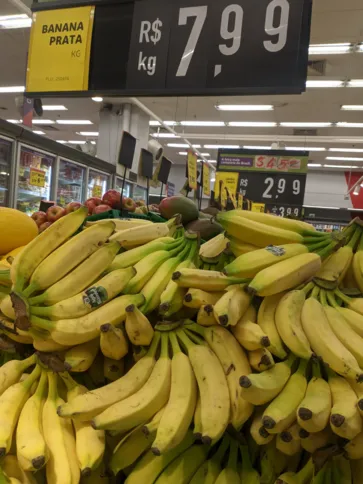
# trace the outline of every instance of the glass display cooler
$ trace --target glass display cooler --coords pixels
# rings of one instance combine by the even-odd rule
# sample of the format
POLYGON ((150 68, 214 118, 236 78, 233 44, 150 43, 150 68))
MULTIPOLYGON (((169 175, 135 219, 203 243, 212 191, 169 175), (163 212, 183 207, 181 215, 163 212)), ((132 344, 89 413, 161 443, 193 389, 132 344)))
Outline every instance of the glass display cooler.
POLYGON ((109 185, 110 176, 109 174, 92 169, 89 169, 88 181, 87 190, 87 199, 94 197, 101 198, 108 189, 109 185))
POLYGON ((11 141, 4 138, 0 138, 0 207, 5 207, 10 205, 10 194, 11 172, 11 164, 13 145, 11 141))
MULTIPOLYGON (((126 197, 132 197, 132 184, 125 180, 123 192, 123 196, 126 197)), ((119 177, 116 177, 115 182, 115 189, 121 192, 122 187, 122 183, 123 179, 119 177)))
POLYGON ((57 204, 64 206, 71 202, 83 202, 85 198, 86 167, 77 163, 61 158, 60 157, 59 163, 58 182, 56 198, 57 204))

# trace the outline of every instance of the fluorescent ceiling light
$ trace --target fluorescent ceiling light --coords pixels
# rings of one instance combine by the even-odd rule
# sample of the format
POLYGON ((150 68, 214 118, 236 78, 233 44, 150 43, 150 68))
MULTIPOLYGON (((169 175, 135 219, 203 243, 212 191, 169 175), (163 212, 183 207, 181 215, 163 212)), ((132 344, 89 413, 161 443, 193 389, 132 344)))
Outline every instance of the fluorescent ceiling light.
POLYGON ((238 145, 219 145, 215 144, 217 145, 204 145, 204 148, 207 149, 237 149, 241 147, 238 145))
POLYGON ((329 151, 334 152, 339 152, 356 153, 363 153, 363 149, 361 148, 329 148, 329 151))
POLYGON ((363 43, 361 44, 359 44, 358 49, 359 52, 363 52, 363 43))
POLYGON ((276 127, 278 123, 274 122, 243 122, 245 121, 240 122, 236 121, 238 122, 228 122, 227 125, 231 127, 276 127))
POLYGON ((303 127, 310 128, 308 127, 315 128, 320 128, 333 126, 331 122, 282 122, 281 121, 280 126, 285 127, 303 127))
POLYGON ((360 208, 356 208, 351 207, 347 208, 347 210, 352 211, 362 211, 362 209, 360 208))
POLYGON ((57 124, 66 125, 89 125, 94 124, 89 120, 56 120, 57 124))
POLYGON ((60 140, 54 140, 57 142, 61 144, 66 144, 67 142, 68 141, 60 140))
POLYGON ((154 137, 157 138, 180 138, 180 136, 174 134, 169 132, 165 133, 154 133, 150 135, 154 137))
POLYGON ((0 87, 0 93, 21 93, 25 91, 25 86, 4 86, 0 87))
POLYGON ((45 135, 45 132, 38 130, 34 130, 33 133, 40 135, 45 135))
POLYGON ((340 210, 340 208, 339 207, 323 206, 314 206, 304 205, 305 208, 312 208, 327 209, 340 210))
POLYGON ((363 111, 363 105, 342 105, 341 108, 341 110, 348 111, 363 111))
POLYGON ((343 81, 341 80, 307 80, 306 83, 306 87, 309 88, 325 88, 323 87, 330 88, 334 88, 343 87, 343 81))
POLYGON ((225 111, 270 111, 274 110, 274 106, 272 105, 231 105, 228 104, 224 105, 217 105, 214 107, 218 110, 225 111))
POLYGON ((95 102, 103 102, 103 98, 101 97, 92 97, 91 99, 95 102))
POLYGON ((25 14, 19 14, 17 15, 0 16, 0 30, 3 29, 8 29, 27 28, 31 27, 32 19, 25 14))
POLYGON ((260 150, 270 150, 272 149, 271 146, 252 146, 247 145, 243 146, 243 149, 260 150))
POLYGON ((339 122, 335 125, 338 127, 353 128, 363 128, 363 123, 359 123, 345 122, 339 122))
POLYGON ((215 178, 211 178, 210 182, 211 180, 211 182, 215 182, 215 178))
POLYGON ((21 124, 22 122, 22 120, 12 119, 7 119, 6 121, 13 124, 21 124))
POLYGON ((326 157, 327 160, 344 161, 363 161, 363 158, 359 157, 326 157))
POLYGON ((323 164, 308 163, 308 167, 321 167, 322 165, 323 164))
POLYGON ((183 126, 198 127, 220 127, 225 126, 225 122, 221 121, 182 121, 179 123, 183 126))
POLYGON ((201 153, 202 156, 206 157, 210 157, 211 156, 210 153, 201 153))
POLYGON ((188 152, 184 151, 177 153, 182 156, 187 156, 188 154, 188 152))
POLYGON ((78 145, 86 144, 86 141, 82 140, 70 140, 65 143, 78 145))
POLYGON ((95 137, 99 136, 99 132, 87 131, 82 131, 76 134, 78 134, 84 136, 95 137))
POLYGON ((358 166, 341 165, 336 165, 324 164, 324 167, 329 168, 336 168, 351 169, 355 169, 360 167, 358 166))
POLYGON ((286 150, 299 151, 315 151, 317 152, 326 151, 326 148, 322 147, 285 147, 286 150))
POLYGON ((208 163, 213 164, 218 162, 215 160, 208 160, 208 163))
POLYGON ((42 119, 33 119, 32 124, 37 125, 35 124, 42 125, 47 125, 56 123, 52 120, 48 119, 44 119, 40 118, 42 119))
POLYGON ((347 87, 363 87, 363 79, 354 79, 350 81, 349 81, 347 85, 347 87))
POLYGON ((309 55, 330 54, 343 54, 347 53, 352 50, 353 45, 350 43, 335 43, 331 44, 311 44, 309 47, 309 55))
POLYGON ((92 146, 93 145, 96 145, 96 141, 91 141, 92 146))
POLYGON ((69 109, 63 105, 43 105, 43 111, 65 111, 69 109))
MULTIPOLYGON (((161 126, 161 123, 158 121, 154 120, 150 120, 149 123, 150 126, 161 126)), ((178 124, 176 121, 163 121, 164 124, 168 126, 174 126, 178 124)))
MULTIPOLYGON (((177 148, 185 148, 189 149, 191 147, 187 144, 177 143, 168 143, 167 145, 168 147, 177 148)), ((195 148, 201 148, 201 145, 197 144, 196 144, 191 145, 195 148)))

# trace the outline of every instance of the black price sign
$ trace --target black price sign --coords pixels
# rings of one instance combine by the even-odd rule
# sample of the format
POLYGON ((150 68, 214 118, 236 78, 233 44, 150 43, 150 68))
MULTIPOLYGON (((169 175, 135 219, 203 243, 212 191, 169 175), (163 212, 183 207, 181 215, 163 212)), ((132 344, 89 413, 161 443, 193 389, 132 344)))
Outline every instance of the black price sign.
POLYGON ((277 204, 266 204, 265 207, 265 213, 270 213, 278 216, 285 217, 301 218, 302 216, 302 206, 296 206, 277 204))

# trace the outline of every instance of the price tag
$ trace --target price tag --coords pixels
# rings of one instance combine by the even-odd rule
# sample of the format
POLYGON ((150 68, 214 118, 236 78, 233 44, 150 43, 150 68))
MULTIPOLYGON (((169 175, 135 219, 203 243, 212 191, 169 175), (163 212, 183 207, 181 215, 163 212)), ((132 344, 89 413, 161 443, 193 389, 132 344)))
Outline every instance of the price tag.
POLYGON ((38 186, 36 187, 44 188, 45 184, 45 177, 46 173, 45 171, 34 168, 30 168, 30 170, 29 185, 38 186))
POLYGON ((197 157, 192 151, 188 151, 188 161, 187 159, 188 165, 188 180, 190 189, 195 190, 197 190, 197 157))
POLYGON ((102 198, 102 186, 98 185, 94 185, 92 189, 92 197, 102 198))
POLYGON ((302 206, 294 206, 278 204, 266 204, 265 209, 265 213, 270 213, 278 216, 285 217, 290 217, 301 218, 302 216, 302 206))
POLYGON ((217 170, 216 174, 215 183, 215 197, 218 198, 219 196, 219 182, 222 181, 225 187, 228 188, 230 194, 236 194, 238 190, 238 187, 239 173, 219 172, 217 170))
POLYGON ((210 167, 205 163, 203 163, 203 194, 207 196, 208 198, 210 195, 210 167))
POLYGON ((261 203, 252 203, 251 207, 251 211, 253 212, 264 213, 265 211, 265 204, 261 203))

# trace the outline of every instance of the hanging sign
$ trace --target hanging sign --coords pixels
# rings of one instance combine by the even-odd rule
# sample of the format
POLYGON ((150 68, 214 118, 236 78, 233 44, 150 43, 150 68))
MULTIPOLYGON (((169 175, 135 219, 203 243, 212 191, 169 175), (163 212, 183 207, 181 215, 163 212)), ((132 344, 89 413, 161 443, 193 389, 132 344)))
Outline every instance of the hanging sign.
POLYGON ((219 196, 220 183, 222 180, 224 187, 228 188, 229 193, 234 195, 238 192, 238 187, 239 173, 233 173, 221 172, 217 171, 216 173, 215 184, 215 190, 214 188, 216 198, 220 197, 219 196))
POLYGON ((265 211, 265 204, 263 203, 252 203, 251 207, 251 211, 253 212, 264 213, 265 211))
POLYGON ((203 163, 203 194, 207 196, 208 198, 210 195, 210 168, 207 163, 203 163))
POLYGON ((188 167, 188 180, 190 189, 195 190, 197 190, 197 157, 192 151, 188 151, 188 157, 187 161, 188 167))

